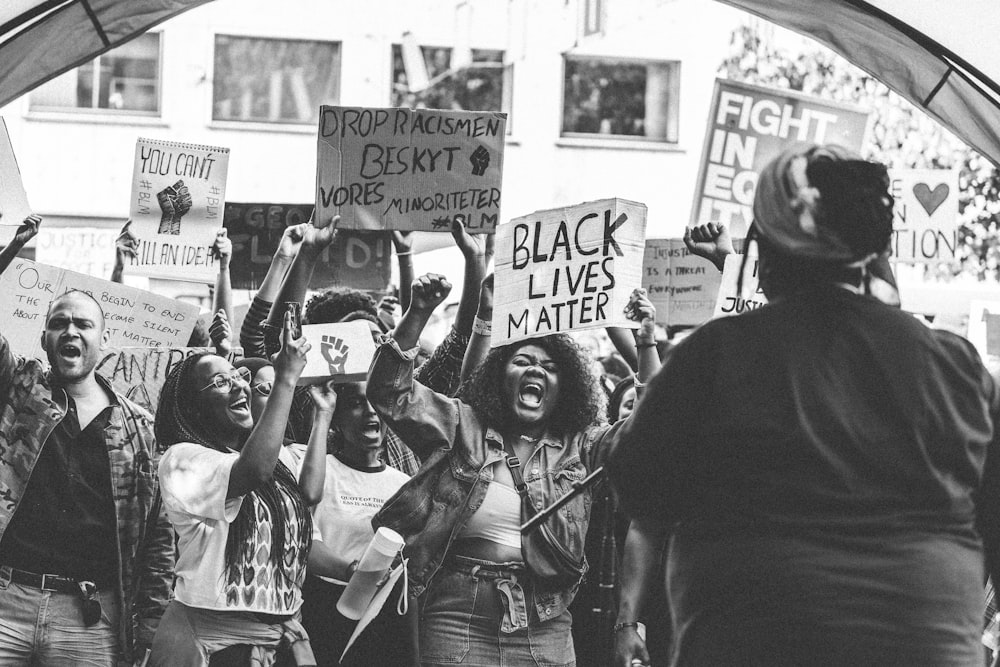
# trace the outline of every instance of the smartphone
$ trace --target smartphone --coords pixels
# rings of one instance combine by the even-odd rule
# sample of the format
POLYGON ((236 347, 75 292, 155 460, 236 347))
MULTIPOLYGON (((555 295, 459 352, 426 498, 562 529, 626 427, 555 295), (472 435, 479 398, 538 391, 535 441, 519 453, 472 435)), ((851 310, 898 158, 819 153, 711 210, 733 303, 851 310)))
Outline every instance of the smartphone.
POLYGON ((292 325, 291 334, 293 340, 296 340, 302 336, 301 311, 301 303, 297 302, 286 302, 286 312, 291 314, 292 325))

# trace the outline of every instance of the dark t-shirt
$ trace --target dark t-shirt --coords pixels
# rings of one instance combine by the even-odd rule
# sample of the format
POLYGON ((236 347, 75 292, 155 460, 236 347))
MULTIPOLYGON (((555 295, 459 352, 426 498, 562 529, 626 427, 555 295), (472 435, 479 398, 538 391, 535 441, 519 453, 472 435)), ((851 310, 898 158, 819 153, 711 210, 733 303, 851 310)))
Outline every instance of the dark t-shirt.
POLYGON ((975 525, 977 505, 995 504, 995 490, 984 498, 978 491, 988 448, 992 451, 998 391, 970 343, 950 333, 929 329, 907 313, 833 287, 791 297, 744 315, 708 323, 675 348, 639 406, 636 420, 608 464, 629 512, 659 518, 674 526, 667 567, 672 607, 676 612, 678 664, 748 663, 781 654, 796 664, 972 664, 981 659, 982 552, 975 525))
POLYGON ((31 475, 24 495, 0 543, 0 564, 40 574, 55 574, 79 580, 94 581, 100 587, 109 587, 115 582, 118 569, 116 545, 117 533, 111 482, 110 465, 104 436, 113 408, 109 405, 81 431, 74 400, 68 397, 68 412, 45 442, 31 475))

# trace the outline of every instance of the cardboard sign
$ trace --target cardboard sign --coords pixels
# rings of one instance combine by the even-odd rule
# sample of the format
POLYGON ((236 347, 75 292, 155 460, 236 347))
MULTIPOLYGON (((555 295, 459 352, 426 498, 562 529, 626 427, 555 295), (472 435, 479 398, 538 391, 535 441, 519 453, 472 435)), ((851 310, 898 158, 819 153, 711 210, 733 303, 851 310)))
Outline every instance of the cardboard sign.
POLYGON ((366 379, 375 351, 375 346, 367 320, 350 322, 310 325, 303 325, 303 335, 311 344, 305 368, 298 382, 299 385, 310 385, 332 379, 338 382, 362 381, 366 379))
MULTIPOLYGON (((233 256, 229 267, 233 289, 257 290, 266 275, 285 228, 307 222, 313 210, 313 204, 230 203, 226 202, 224 225, 233 244, 233 256)), ((319 290, 335 285, 370 291, 383 291, 391 281, 391 239, 388 232, 374 232, 339 230, 333 244, 322 253, 313 273, 309 288, 319 290)))
POLYGON ((494 233, 499 217, 506 115, 501 113, 392 108, 383 109, 323 106, 320 111, 316 204, 319 221, 341 214, 340 229, 449 231, 455 216, 463 216, 470 233, 494 233))
POLYGON ((723 274, 713 317, 728 317, 759 308, 767 303, 766 297, 759 286, 758 277, 758 261, 756 256, 752 256, 747 259, 746 266, 743 278, 742 291, 738 290, 738 280, 744 257, 742 254, 733 254, 726 257, 723 274))
POLYGON ((215 260, 210 251, 218 229, 222 224, 229 153, 229 149, 139 138, 136 145, 130 211, 132 230, 139 240, 136 256, 130 260, 128 272, 133 275, 206 282, 214 281, 217 271, 215 260))
POLYGON ((760 170, 787 147, 802 142, 834 144, 860 152, 870 114, 858 108, 786 91, 717 79, 715 86, 695 195, 690 226, 719 222, 727 225, 733 238, 744 238, 752 217, 752 205, 760 170))
POLYGON ((4 120, 0 117, 0 225, 19 226, 32 211, 23 186, 19 169, 9 137, 4 120))
POLYGON ((696 326, 710 319, 713 315, 722 275, 708 259, 690 253, 682 239, 646 239, 643 263, 643 285, 656 309, 658 321, 667 326, 696 326))
POLYGON ((977 349, 983 361, 994 365, 1000 358, 1000 301, 994 301, 972 300, 970 304, 970 316, 968 322, 968 333, 967 337, 977 349))
POLYGON ((585 203, 570 207, 542 211, 516 219, 499 227, 497 232, 495 293, 491 343, 494 347, 525 339, 556 333, 614 326, 636 328, 638 324, 625 318, 623 312, 632 290, 642 285, 642 268, 646 214, 646 205, 617 198, 585 203))
POLYGON ((96 299, 103 310, 111 347, 179 347, 187 344, 200 312, 197 305, 168 298, 131 287, 82 274, 22 259, 16 259, 0 277, 0 320, 4 323, 1 330, 15 352, 26 356, 44 358, 40 340, 49 306, 54 298, 70 290, 85 291, 96 299))
POLYGON ((959 243, 958 230, 959 179, 957 170, 909 169, 890 169, 889 173, 891 181, 890 192, 894 199, 893 218, 893 232, 891 246, 892 261, 919 262, 951 261, 956 259, 956 252, 959 243))
POLYGON ((119 231, 115 229, 91 227, 47 227, 43 224, 39 229, 36 239, 35 261, 100 278, 109 277, 114 269, 116 251, 115 246, 119 231))

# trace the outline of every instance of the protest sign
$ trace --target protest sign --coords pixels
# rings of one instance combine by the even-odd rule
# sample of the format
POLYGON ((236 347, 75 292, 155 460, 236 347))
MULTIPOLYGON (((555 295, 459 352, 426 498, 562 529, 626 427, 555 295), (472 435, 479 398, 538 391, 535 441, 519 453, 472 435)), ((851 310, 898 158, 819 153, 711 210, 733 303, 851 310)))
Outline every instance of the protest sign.
POLYGON ((759 286, 758 275, 758 260, 755 254, 750 256, 747 260, 743 275, 742 290, 738 290, 738 281, 744 258, 743 254, 731 254, 726 257, 719 291, 715 306, 714 318, 731 316, 759 308, 767 303, 766 297, 759 286))
POLYGON ((995 366, 1000 359, 1000 301, 971 300, 970 305, 970 314, 968 322, 968 339, 977 349, 983 361, 995 366))
POLYGON ((354 321, 349 322, 309 325, 302 326, 303 335, 311 344, 305 367, 298 382, 299 385, 310 385, 330 379, 340 382, 362 381, 366 379, 375 351, 371 330, 367 321, 354 321))
MULTIPOLYGON (((231 281, 234 289, 257 290, 265 276, 286 227, 308 222, 313 209, 313 204, 230 203, 226 202, 224 225, 233 244, 233 254, 230 266, 231 281)), ((391 240, 388 232, 376 232, 339 230, 333 243, 322 253, 313 273, 309 288, 319 290, 335 285, 369 291, 383 291, 391 280, 391 240)))
POLYGON ((569 207, 536 212, 501 225, 497 230, 495 292, 491 342, 494 347, 525 339, 556 333, 614 326, 636 328, 638 324, 627 319, 623 312, 632 290, 642 285, 642 264, 646 215, 646 205, 617 198, 590 202, 569 207))
POLYGON ((721 281, 721 274, 712 262, 689 251, 682 239, 646 239, 643 263, 643 286, 656 309, 658 321, 667 326, 693 326, 701 324, 713 316, 717 296, 721 281))
POLYGON ((891 248, 891 261, 916 262, 950 261, 955 259, 958 245, 958 203, 959 195, 958 172, 953 170, 919 169, 890 169, 889 173, 890 179, 890 193, 894 199, 893 216, 893 230, 891 248))
POLYGON ((20 226, 24 220, 32 212, 23 186, 19 169, 3 118, 0 118, 0 225, 20 226))
POLYGON ((836 144, 860 153, 870 114, 855 107, 807 96, 797 93, 718 79, 715 85, 709 120, 697 182, 690 226, 719 222, 727 225, 733 238, 744 238, 752 217, 752 203, 760 170, 786 148, 800 142, 836 144))
POLYGON ((210 250, 222 221, 229 156, 229 149, 139 138, 136 145, 130 208, 131 228, 139 242, 135 257, 130 260, 129 274, 170 279, 213 282, 217 271, 215 260, 210 250))
POLYGON ((362 108, 323 106, 320 111, 316 204, 318 221, 341 215, 340 229, 450 231, 453 220, 460 215, 471 233, 494 233, 499 216, 506 117, 504 113, 393 108, 362 108))
POLYGON ((0 321, 4 321, 3 332, 15 352, 32 357, 43 357, 40 339, 49 305, 54 298, 70 290, 80 290, 93 296, 103 310, 111 348, 132 346, 159 347, 183 346, 188 342, 200 310, 197 305, 179 301, 127 286, 78 273, 22 259, 16 259, 0 277, 0 293, 6 295, 0 301, 0 321))
POLYGON ((90 227, 47 227, 43 224, 39 229, 36 239, 36 248, 35 261, 45 264, 101 278, 110 276, 114 268, 116 252, 115 245, 119 233, 117 229, 90 227))

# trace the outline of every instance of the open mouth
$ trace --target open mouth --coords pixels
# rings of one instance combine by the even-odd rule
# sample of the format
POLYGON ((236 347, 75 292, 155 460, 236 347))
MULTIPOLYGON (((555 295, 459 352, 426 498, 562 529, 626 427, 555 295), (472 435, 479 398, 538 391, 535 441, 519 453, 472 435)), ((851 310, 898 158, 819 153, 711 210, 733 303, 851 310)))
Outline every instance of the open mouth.
POLYGON ((530 380, 521 385, 518 395, 519 401, 527 407, 532 408, 540 407, 544 396, 545 391, 543 386, 539 381, 530 380))
POLYGON ((58 351, 59 356, 68 359, 77 359, 82 357, 82 350, 77 345, 68 343, 59 346, 58 351))
POLYGON ((234 411, 239 412, 244 411, 249 412, 249 402, 242 394, 239 398, 233 401, 229 404, 229 408, 234 411))
POLYGON ((381 426, 380 422, 376 420, 373 420, 366 423, 361 431, 365 437, 376 438, 381 435, 381 426))

